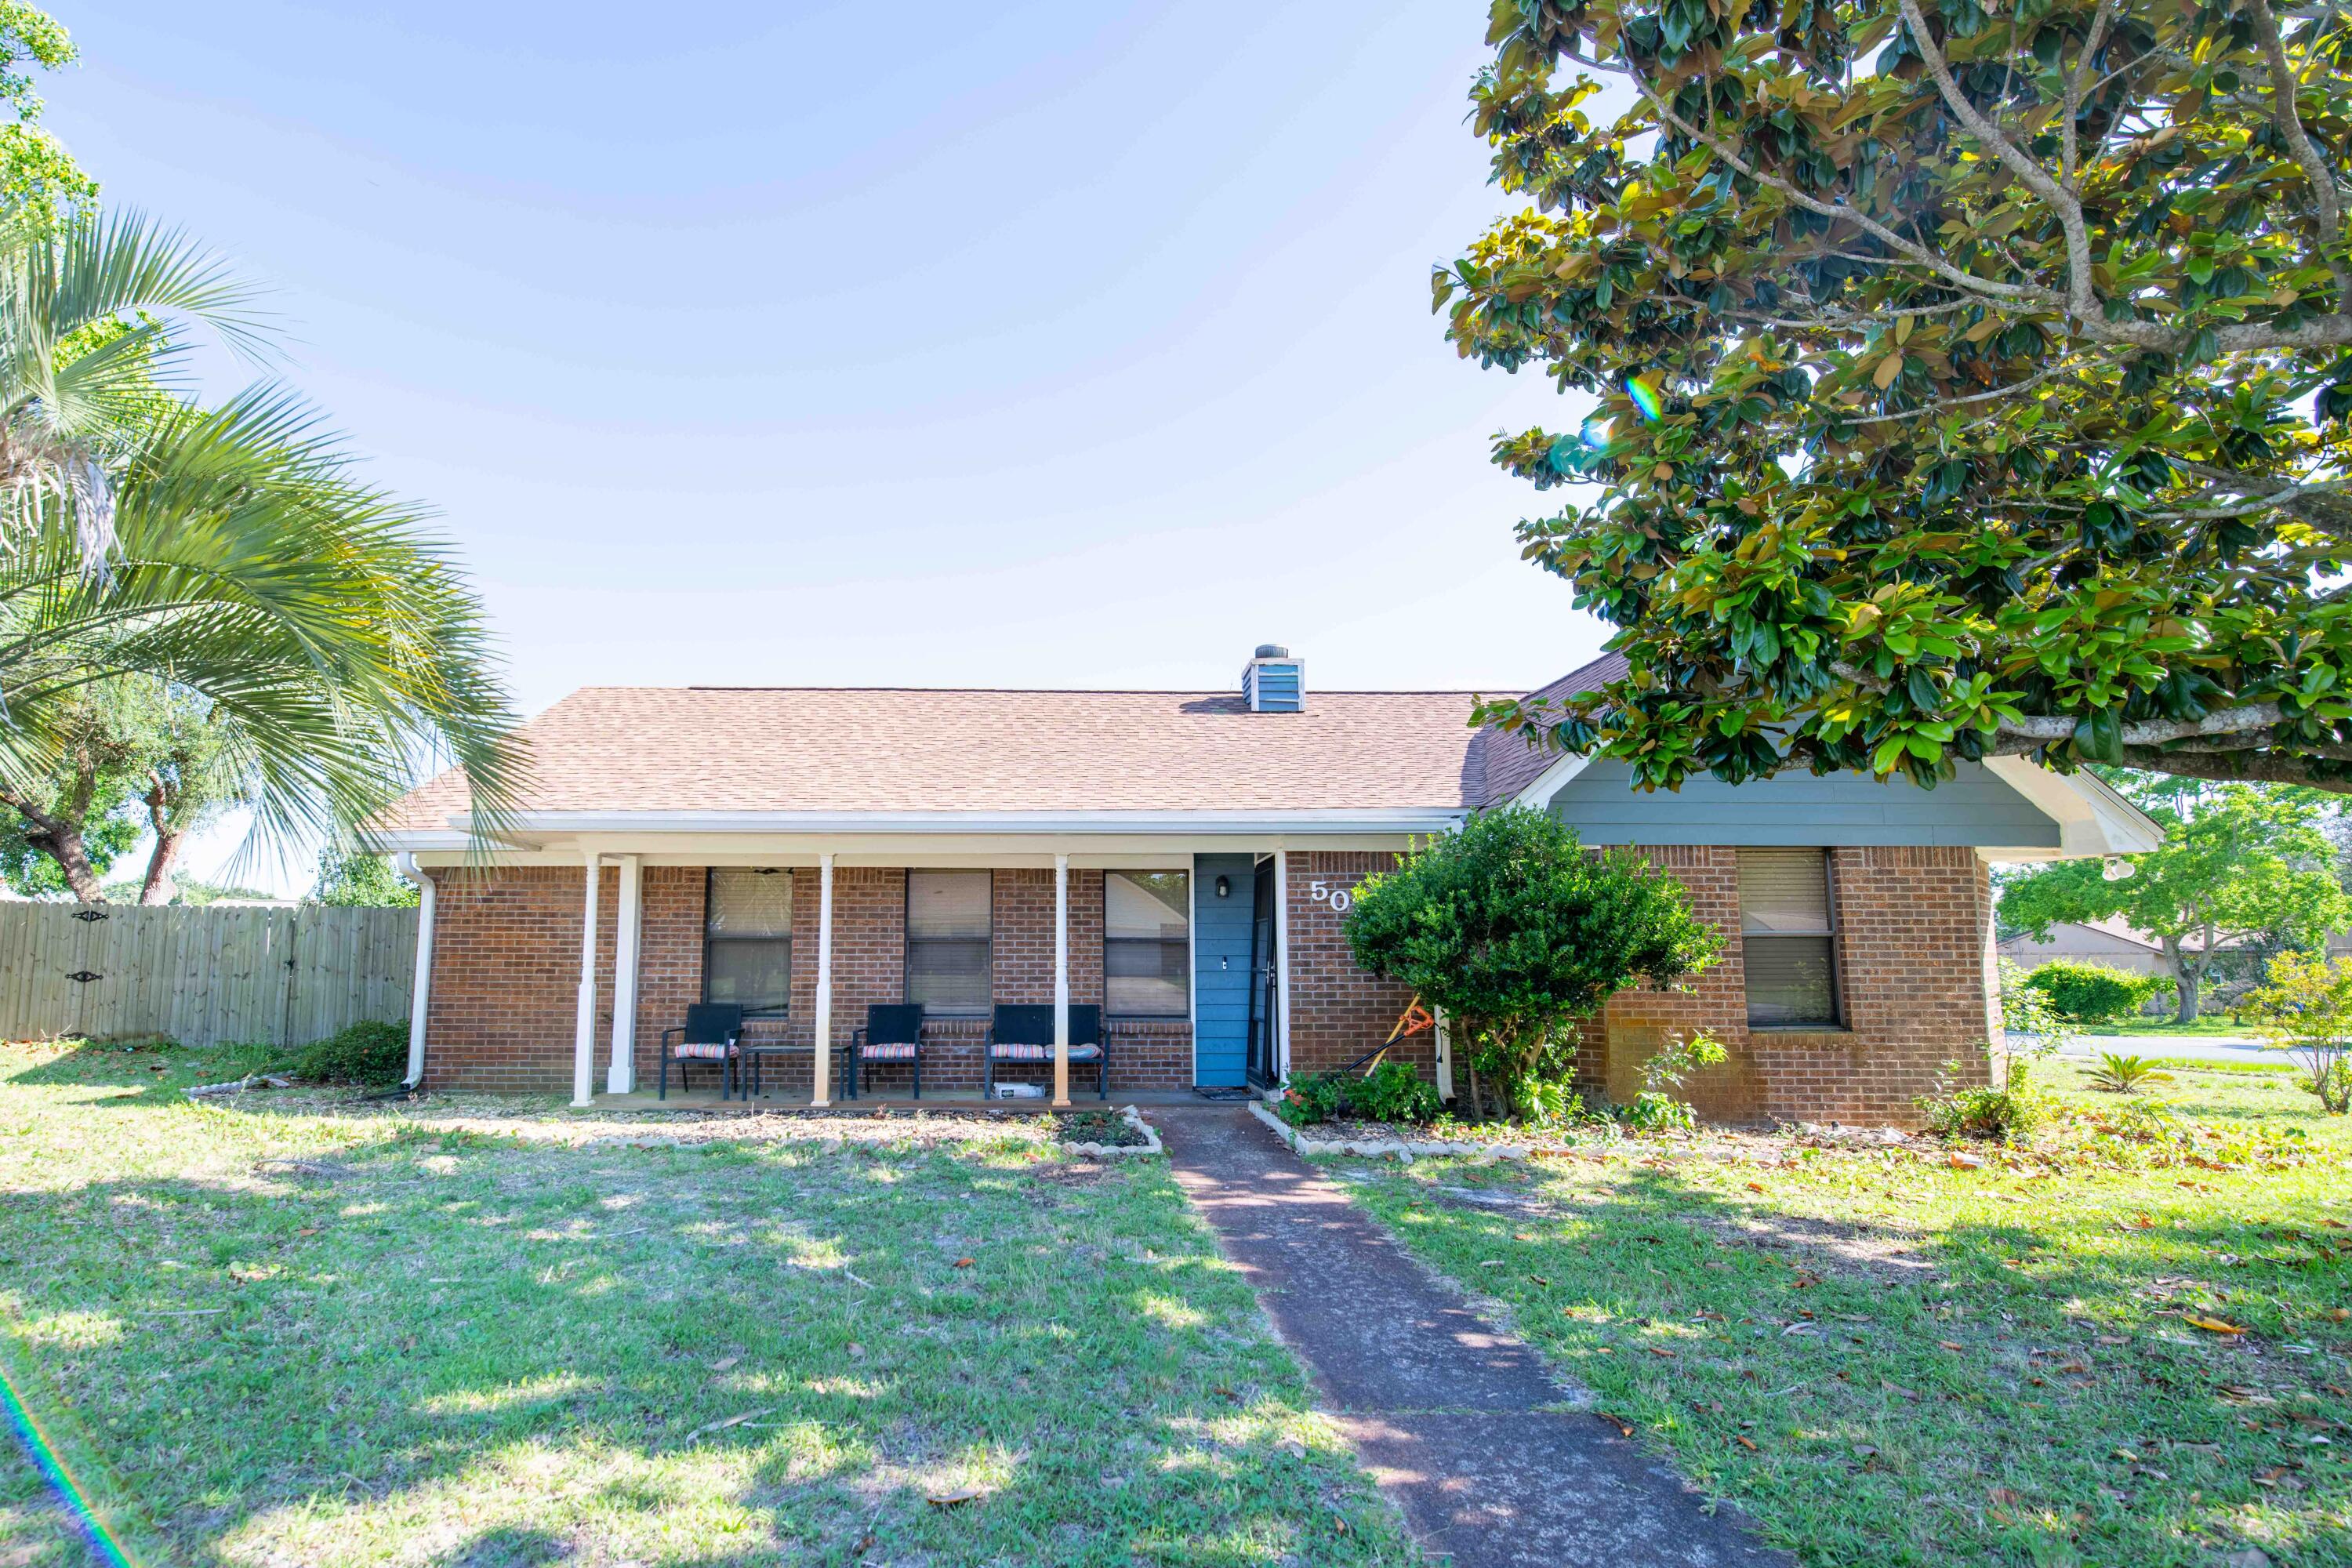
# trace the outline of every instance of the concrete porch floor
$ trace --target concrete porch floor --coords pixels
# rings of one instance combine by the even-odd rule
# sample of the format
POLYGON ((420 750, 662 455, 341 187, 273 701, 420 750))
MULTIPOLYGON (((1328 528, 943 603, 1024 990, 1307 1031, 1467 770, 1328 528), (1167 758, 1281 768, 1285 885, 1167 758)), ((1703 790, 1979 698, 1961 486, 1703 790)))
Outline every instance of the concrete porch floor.
MULTIPOLYGON (((597 1093, 593 1108, 597 1110, 690 1110, 703 1114, 719 1110, 799 1111, 812 1109, 803 1093, 772 1092, 748 1101, 731 1097, 722 1104, 717 1089, 698 1087, 691 1091, 672 1088, 667 1100, 658 1099, 655 1089, 642 1089, 625 1094, 597 1093)), ((869 1091, 854 1100, 837 1094, 828 1109, 833 1111, 985 1109, 1035 1113, 1053 1110, 1047 1099, 986 1100, 976 1090, 927 1090, 919 1100, 904 1092, 869 1091)), ((1122 1090, 1114 1085, 1108 1100, 1100 1099, 1090 1089, 1073 1089, 1070 1110, 1083 1110, 1134 1105, 1144 1110, 1156 1106, 1191 1106, 1213 1103, 1188 1090, 1122 1090)))

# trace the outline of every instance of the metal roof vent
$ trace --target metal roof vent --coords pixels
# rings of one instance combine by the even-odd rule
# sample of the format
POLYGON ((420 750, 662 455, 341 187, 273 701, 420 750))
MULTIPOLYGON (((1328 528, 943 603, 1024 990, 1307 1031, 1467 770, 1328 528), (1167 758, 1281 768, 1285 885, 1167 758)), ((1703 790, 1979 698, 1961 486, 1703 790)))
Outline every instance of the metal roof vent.
POLYGON ((1242 674, 1242 692, 1252 712, 1302 712, 1304 701, 1303 661, 1293 658, 1286 647, 1270 643, 1259 645, 1242 674))

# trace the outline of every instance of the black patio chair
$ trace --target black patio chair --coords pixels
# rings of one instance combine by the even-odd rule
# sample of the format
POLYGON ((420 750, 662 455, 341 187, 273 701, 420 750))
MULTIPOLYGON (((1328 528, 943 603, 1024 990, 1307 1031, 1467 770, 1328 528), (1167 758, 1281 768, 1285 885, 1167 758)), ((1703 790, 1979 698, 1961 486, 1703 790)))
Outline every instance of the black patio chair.
MULTIPOLYGON (((1054 1006, 1050 1005, 1001 1005, 994 1008, 984 1047, 983 1097, 993 1099, 995 1067, 998 1062, 1051 1063, 1054 1058, 1054 1006)), ((1097 1068, 1098 1098, 1108 1100, 1108 1044, 1101 1026, 1101 1009, 1098 1005, 1069 1005, 1069 1060, 1074 1064, 1091 1063, 1097 1068)))
POLYGON ((701 1003, 688 1005, 685 1024, 664 1030, 661 1037, 659 1097, 666 1100, 669 1068, 674 1059, 677 1064, 682 1092, 688 1087, 687 1068, 689 1062, 709 1061, 719 1069, 722 1101, 728 1098, 730 1076, 738 1074, 744 1009, 740 1005, 701 1003))
POLYGON ((913 1064, 913 1099, 920 1099, 922 1005, 869 1005, 866 1025, 852 1031, 850 1099, 859 1098, 865 1063, 902 1060, 913 1064))

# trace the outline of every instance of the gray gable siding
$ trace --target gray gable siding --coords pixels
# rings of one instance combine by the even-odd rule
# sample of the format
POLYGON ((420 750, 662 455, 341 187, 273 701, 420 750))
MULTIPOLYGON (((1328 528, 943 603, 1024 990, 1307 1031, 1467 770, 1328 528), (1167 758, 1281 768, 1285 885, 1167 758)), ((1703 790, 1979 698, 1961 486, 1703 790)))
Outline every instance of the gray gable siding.
POLYGON ((1560 788, 1553 810, 1589 844, 1767 846, 1961 846, 2015 848, 2058 847, 2059 825, 1981 765, 1961 763, 1954 777, 1928 791, 1900 778, 1881 783, 1859 773, 1820 776, 1798 771, 1734 787, 1707 774, 1687 779, 1678 792, 1633 790, 1624 763, 1598 760, 1560 788))

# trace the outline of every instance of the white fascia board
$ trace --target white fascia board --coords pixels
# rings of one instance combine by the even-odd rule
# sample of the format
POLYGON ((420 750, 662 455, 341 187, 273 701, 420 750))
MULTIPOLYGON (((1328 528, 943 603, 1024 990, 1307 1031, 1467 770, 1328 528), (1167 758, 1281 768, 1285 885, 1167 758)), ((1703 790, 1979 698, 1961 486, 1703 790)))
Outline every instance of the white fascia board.
MULTIPOLYGON (((1068 839, 1087 839, 1134 852, 1152 852, 1170 844, 1200 850, 1259 847, 1274 837, 1312 840, 1328 848, 1356 847, 1352 840, 1423 837, 1458 828, 1465 815, 1461 809, 1423 808, 1408 810, 1134 812, 886 812, 855 813, 643 811, 529 813, 502 833, 493 853, 527 853, 577 846, 594 838, 607 849, 648 852, 724 847, 730 840, 744 852, 778 849, 824 840, 835 850, 879 851, 910 838, 987 840, 992 847, 1013 848, 1014 838, 1068 850, 1068 839)), ((377 832, 370 841, 383 850, 440 853, 474 847, 467 817, 457 817, 435 828, 377 832)))
POLYGON ((1590 763, 1590 755, 1582 753, 1562 753, 1513 798, 1513 805, 1541 809, 1549 808, 1558 791, 1582 773, 1590 763))
POLYGON ((2034 858, 2075 858, 2144 853, 2159 847, 2164 835, 2159 826, 2117 792, 2086 770, 2062 775, 2022 756, 1986 758, 1982 765, 2060 825, 2061 842, 2054 855, 2045 850, 2034 858))

